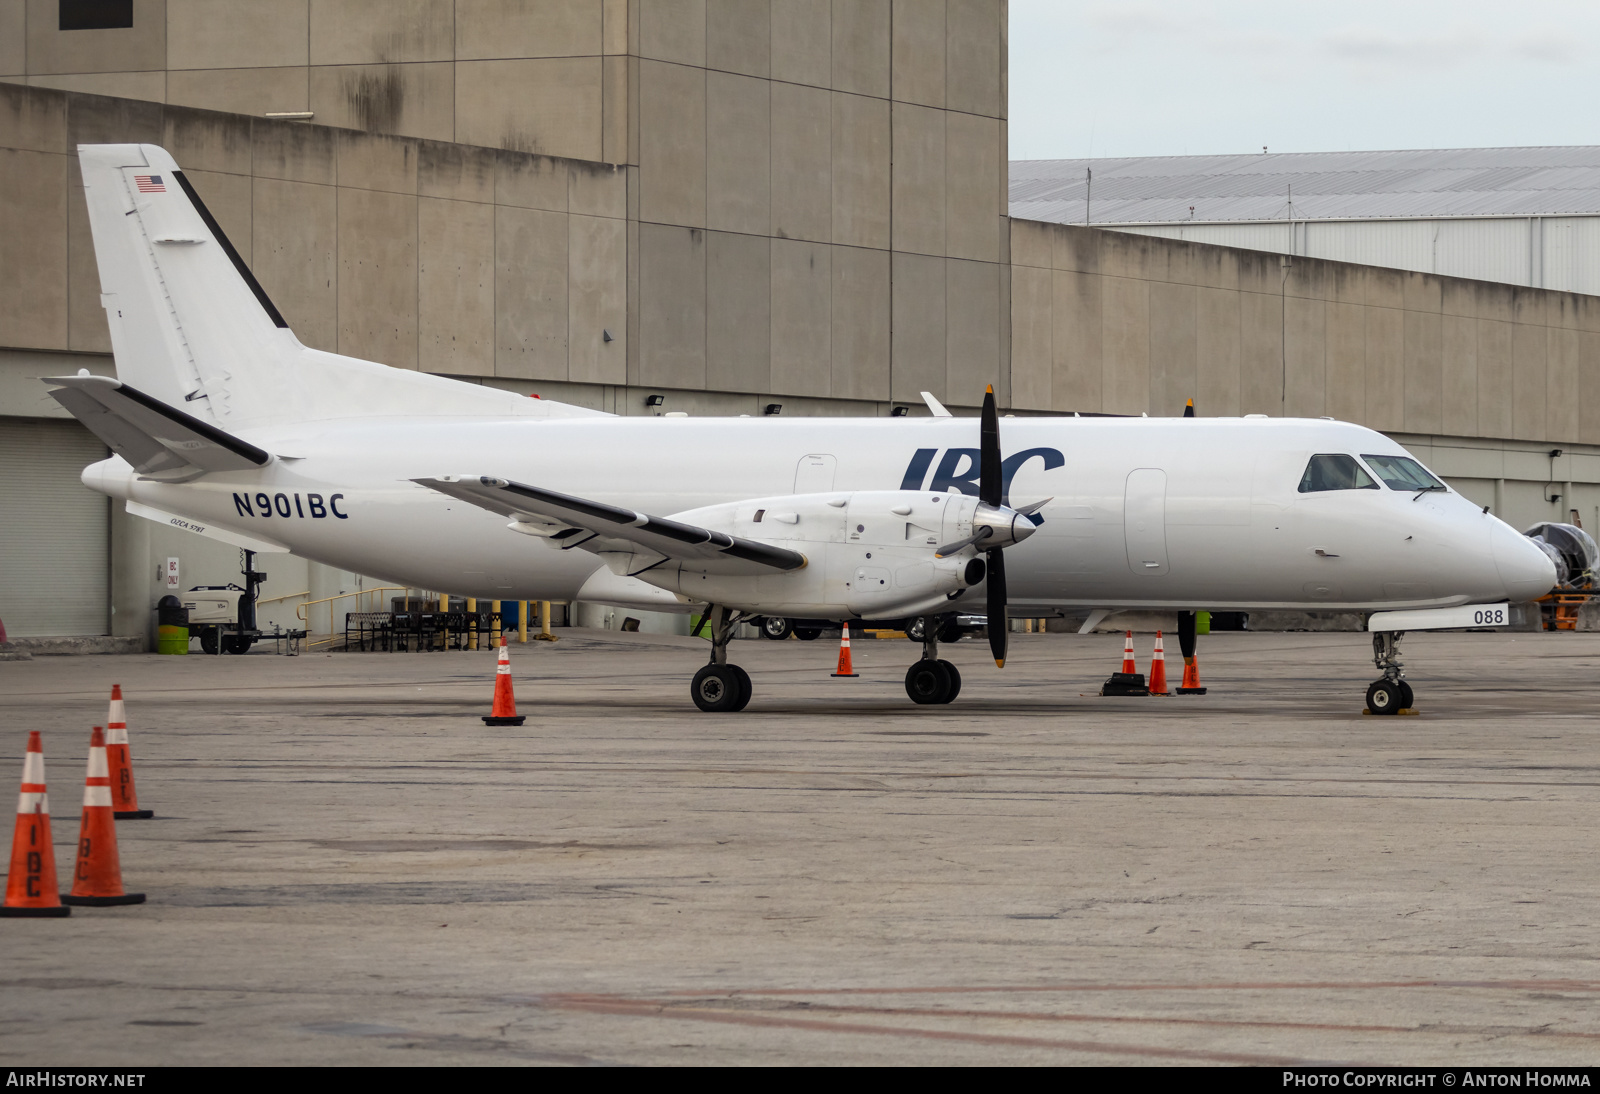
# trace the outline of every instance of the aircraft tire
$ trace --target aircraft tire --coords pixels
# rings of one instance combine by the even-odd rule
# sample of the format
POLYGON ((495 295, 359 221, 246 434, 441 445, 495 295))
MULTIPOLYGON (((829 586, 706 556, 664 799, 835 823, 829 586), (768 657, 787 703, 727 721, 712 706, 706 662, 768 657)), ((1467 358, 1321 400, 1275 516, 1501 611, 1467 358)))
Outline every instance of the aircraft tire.
POLYGON ((820 638, 822 632, 820 628, 805 628, 795 628, 793 632, 797 638, 803 641, 812 641, 820 638))
POLYGON ((786 640, 795 629, 787 618, 781 617, 764 617, 760 622, 759 626, 762 636, 768 639, 776 641, 786 640))
POLYGON ((729 713, 741 709, 741 699, 748 700, 736 666, 708 664, 697 672, 691 684, 691 698, 701 711, 709 713, 729 713))
POLYGON ((953 663, 941 660, 939 664, 943 665, 951 680, 951 686, 947 696, 942 700, 946 704, 953 702, 960 692, 962 683, 960 672, 953 663))
POLYGON ((907 671, 905 685, 908 696, 918 705, 936 705, 948 702, 954 690, 948 665, 945 661, 924 659, 913 663, 907 671))
POLYGON ((753 695, 753 685, 749 674, 738 665, 729 665, 726 667, 733 672, 739 682, 739 698, 737 704, 733 709, 734 712, 741 711, 747 707, 753 695))
POLYGON ((1395 715, 1402 707, 1402 690, 1386 680, 1381 679, 1368 686, 1366 699, 1367 709, 1374 715, 1395 715))
POLYGON ((1409 683, 1405 680, 1401 680, 1398 685, 1401 693, 1401 709, 1410 709, 1414 703, 1414 693, 1409 683))

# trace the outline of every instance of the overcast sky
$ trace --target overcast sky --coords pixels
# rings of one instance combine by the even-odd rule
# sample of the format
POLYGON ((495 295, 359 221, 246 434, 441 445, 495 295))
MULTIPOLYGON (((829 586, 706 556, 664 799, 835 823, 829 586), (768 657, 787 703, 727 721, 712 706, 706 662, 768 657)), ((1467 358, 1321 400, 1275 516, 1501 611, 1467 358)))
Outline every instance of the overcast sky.
POLYGON ((1086 0, 1010 0, 1010 157, 1016 159, 1168 155, 1284 151, 1600 144, 1600 4, 1542 0, 1350 0, 1316 5, 1267 0, 1197 0, 1117 3, 1086 0))

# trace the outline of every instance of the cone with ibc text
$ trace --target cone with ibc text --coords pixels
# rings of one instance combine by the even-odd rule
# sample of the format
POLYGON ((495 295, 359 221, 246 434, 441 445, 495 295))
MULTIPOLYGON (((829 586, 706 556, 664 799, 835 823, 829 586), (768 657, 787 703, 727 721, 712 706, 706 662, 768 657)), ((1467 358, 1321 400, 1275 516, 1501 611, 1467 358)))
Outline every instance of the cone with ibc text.
POLYGON ((1132 633, 1129 629, 1125 635, 1125 643, 1122 667, 1120 671, 1125 674, 1137 674, 1133 644, 1132 633))
POLYGON ((61 903, 49 822, 49 812, 40 732, 32 731, 29 736, 4 903, 0 907, 0 917, 58 917, 70 915, 71 909, 61 903))
POLYGON ((106 731, 106 744, 115 819, 145 819, 153 816, 153 810, 139 809, 133 776, 123 700, 120 685, 113 685, 106 731))
POLYGON ((1184 657, 1184 668, 1181 685, 1176 689, 1176 694, 1206 694, 1207 689, 1201 685, 1198 670, 1197 657, 1184 657))
POLYGON ((125 893, 122 885, 104 733, 100 726, 92 728, 77 855, 71 892, 61 898, 65 904, 97 907, 143 903, 146 895, 125 893))
POLYGON ((526 718, 516 713, 506 636, 502 634, 499 651, 491 716, 483 716, 484 724, 492 726, 522 726, 526 718))
POLYGON ((834 677, 855 677, 859 676, 853 670, 848 621, 842 624, 842 636, 837 671, 830 675, 834 677))
POLYGON ((1158 630, 1156 635, 1148 687, 1150 695, 1164 696, 1170 694, 1167 685, 1165 669, 1164 646, 1162 632, 1158 630))

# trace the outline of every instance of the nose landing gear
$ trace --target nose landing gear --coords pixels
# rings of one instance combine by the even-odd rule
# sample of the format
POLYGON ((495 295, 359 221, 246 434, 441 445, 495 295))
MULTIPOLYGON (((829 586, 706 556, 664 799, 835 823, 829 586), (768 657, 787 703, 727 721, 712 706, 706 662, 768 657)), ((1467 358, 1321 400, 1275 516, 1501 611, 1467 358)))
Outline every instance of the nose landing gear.
POLYGON ((1399 654, 1399 646, 1405 632, 1385 632, 1373 633, 1374 663, 1382 674, 1381 678, 1370 685, 1367 691, 1367 708, 1373 715, 1392 715, 1411 707, 1414 701, 1413 688, 1405 681, 1399 654))
POLYGON ((712 641, 711 661, 697 672, 691 684, 691 698, 700 710, 710 713, 738 712, 746 707, 753 694, 752 682, 747 672, 740 667, 727 663, 727 645, 744 614, 713 606, 708 612, 712 641))
POLYGON ((920 619, 923 645, 923 658, 908 668, 905 680, 906 691, 911 700, 920 705, 948 704, 956 698, 961 688, 961 675, 954 664, 938 658, 938 635, 943 621, 932 616, 920 619))

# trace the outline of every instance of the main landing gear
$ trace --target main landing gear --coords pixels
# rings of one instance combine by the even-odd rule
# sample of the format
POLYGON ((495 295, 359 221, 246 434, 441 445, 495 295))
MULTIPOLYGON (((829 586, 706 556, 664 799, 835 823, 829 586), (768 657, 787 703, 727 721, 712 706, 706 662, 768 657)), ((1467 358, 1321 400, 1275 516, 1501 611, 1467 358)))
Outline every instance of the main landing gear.
POLYGON ((712 641, 711 661, 696 673, 691 684, 691 696, 698 709, 708 713, 737 712, 747 707, 753 692, 751 680, 746 670, 727 662, 727 646, 744 614, 713 606, 708 612, 712 641))
POLYGON ((1405 633, 1384 631, 1373 633, 1374 663, 1383 675, 1369 686, 1366 698, 1367 708, 1373 715, 1393 715, 1412 706, 1414 699, 1412 688, 1405 680, 1399 655, 1399 644, 1405 633))
POLYGON ((932 617, 924 617, 921 622, 923 650, 923 658, 909 667, 905 679, 907 695, 918 705, 948 704, 956 698, 961 688, 961 675, 954 664, 938 658, 938 642, 943 620, 932 617))

